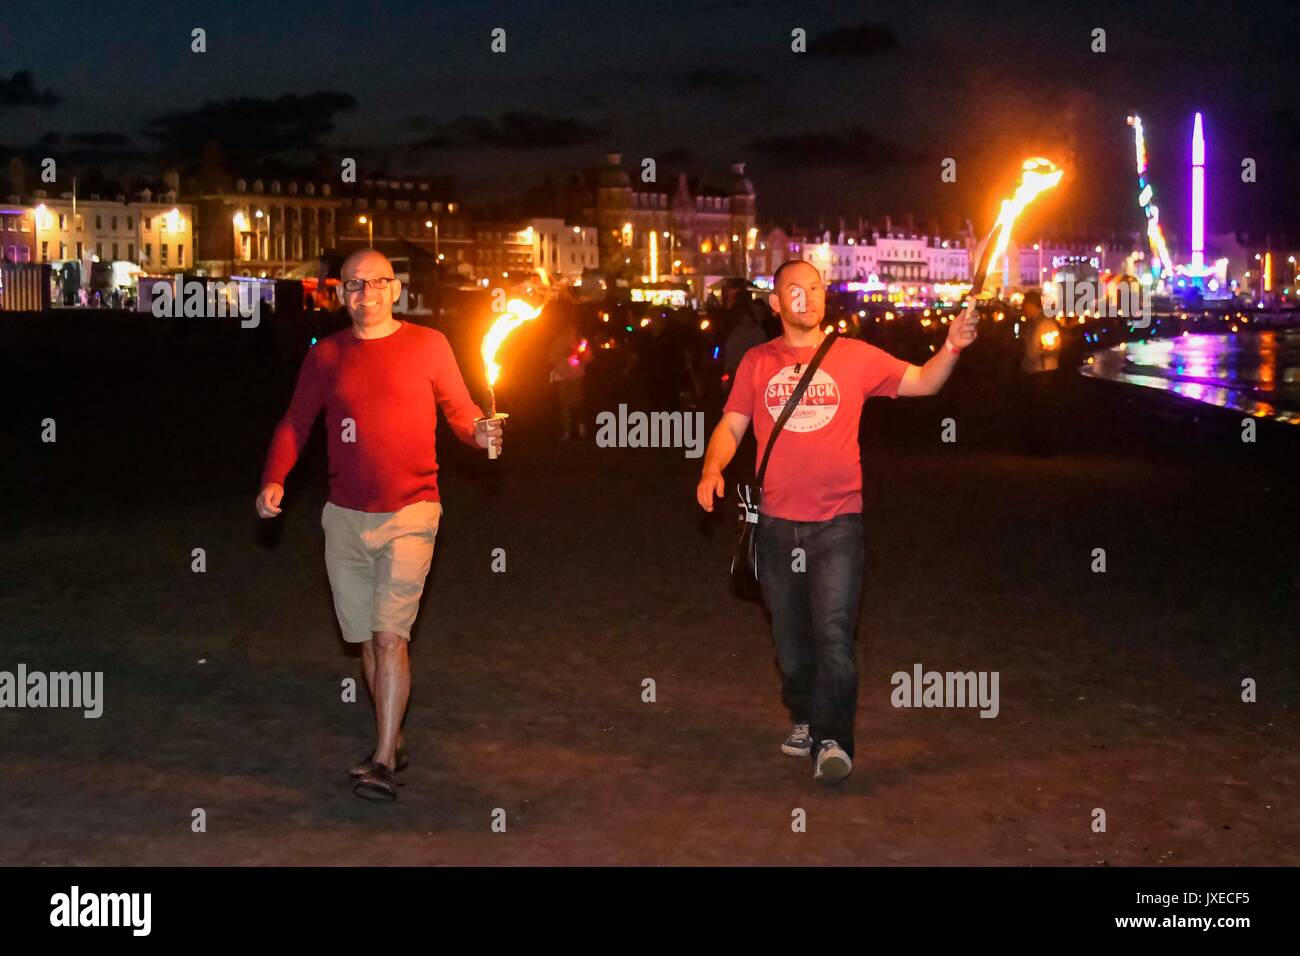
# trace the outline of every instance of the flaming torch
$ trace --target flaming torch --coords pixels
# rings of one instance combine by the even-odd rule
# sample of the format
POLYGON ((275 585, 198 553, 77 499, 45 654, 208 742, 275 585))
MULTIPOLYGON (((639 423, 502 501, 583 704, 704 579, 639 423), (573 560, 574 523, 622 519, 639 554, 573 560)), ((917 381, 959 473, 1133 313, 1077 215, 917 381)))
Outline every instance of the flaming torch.
POLYGON ((971 294, 973 298, 981 292, 991 263, 997 262, 1005 253, 1011 234, 1013 223, 1023 210, 1041 193, 1056 186, 1065 173, 1045 158, 1031 158, 1023 161, 1021 178, 1012 197, 1003 201, 996 221, 981 245, 983 252, 979 259, 973 280, 971 294))
MULTIPOLYGON (((523 323, 535 319, 541 314, 542 308, 532 306, 521 299, 511 299, 502 315, 493 322, 482 341, 481 354, 484 362, 485 376, 488 387, 488 417, 478 421, 503 420, 509 415, 496 411, 494 387, 500 375, 501 367, 496 360, 497 353, 508 336, 523 323)), ((498 451, 495 445, 489 444, 488 451, 490 460, 498 458, 498 451)))

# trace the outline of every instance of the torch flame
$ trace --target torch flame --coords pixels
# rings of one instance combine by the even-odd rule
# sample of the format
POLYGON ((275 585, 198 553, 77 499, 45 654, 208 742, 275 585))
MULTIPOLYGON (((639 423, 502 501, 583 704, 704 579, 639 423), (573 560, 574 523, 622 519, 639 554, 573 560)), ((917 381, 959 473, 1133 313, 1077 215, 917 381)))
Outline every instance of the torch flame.
POLYGON ((533 320, 541 314, 542 308, 532 306, 521 299, 512 299, 508 303, 504 314, 493 323, 484 337, 481 347, 481 354, 484 361, 486 379, 489 387, 494 387, 500 374, 501 367, 495 360, 498 351, 509 334, 525 322, 533 320))
POLYGON ((1030 158, 1023 162, 1021 179, 1012 197, 1003 201, 994 228, 996 239, 988 259, 990 271, 1000 271, 1000 261, 1005 253, 1010 238, 1013 223, 1025 208, 1041 193, 1056 186, 1065 173, 1045 158, 1030 158))

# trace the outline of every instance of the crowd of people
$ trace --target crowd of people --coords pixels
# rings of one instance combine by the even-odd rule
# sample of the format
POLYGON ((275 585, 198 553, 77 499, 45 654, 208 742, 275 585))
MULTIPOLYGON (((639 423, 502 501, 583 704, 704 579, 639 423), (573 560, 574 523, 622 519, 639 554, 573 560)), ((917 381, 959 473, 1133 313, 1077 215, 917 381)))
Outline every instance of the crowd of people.
MULTIPOLYGON (((702 308, 649 306, 626 302, 613 305, 582 303, 562 297, 550 306, 546 358, 561 439, 582 438, 596 411, 626 403, 629 407, 665 411, 704 411, 711 420, 719 414, 744 353, 780 334, 780 321, 768 306, 765 294, 740 281, 722 287, 702 308)), ((1076 367, 1082 359, 1083 341, 1080 326, 1045 316, 1038 293, 1030 291, 1018 305, 996 301, 981 305, 981 340, 967 364, 977 373, 994 379, 1020 419, 1020 449, 1031 454, 1050 455, 1050 423, 1059 370, 1076 367)), ((848 295, 827 299, 827 322, 845 336, 862 339, 908 361, 922 362, 940 346, 961 306, 938 309, 903 309, 878 302, 867 306, 848 295)))

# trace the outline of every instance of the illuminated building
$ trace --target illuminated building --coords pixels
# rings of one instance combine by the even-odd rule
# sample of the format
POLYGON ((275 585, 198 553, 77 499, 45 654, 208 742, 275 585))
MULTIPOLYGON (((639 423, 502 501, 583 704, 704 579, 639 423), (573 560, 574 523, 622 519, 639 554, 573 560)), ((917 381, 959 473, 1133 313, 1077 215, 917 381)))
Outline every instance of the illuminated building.
POLYGON ((530 235, 533 250, 532 269, 545 269, 553 282, 571 282, 582 277, 584 270, 596 270, 599 266, 598 229, 588 226, 569 225, 561 218, 534 218, 529 221, 530 235))
POLYGON ((343 200, 334 195, 330 184, 307 182, 254 179, 250 185, 244 177, 231 180, 221 172, 198 179, 191 197, 199 218, 198 266, 203 272, 216 277, 244 275, 249 276, 282 277, 315 265, 324 251, 336 245, 336 216, 343 200))
POLYGON ((473 238, 468 269, 464 263, 455 263, 455 270, 463 275, 493 283, 532 272, 534 260, 534 242, 525 222, 477 221, 467 227, 473 238))
POLYGON ((37 258, 34 234, 38 211, 30 207, 16 206, 0 206, 0 262, 20 263, 33 261, 37 258))
POLYGON ((826 283, 863 283, 872 275, 885 283, 952 282, 968 281, 970 277, 970 250, 965 240, 920 235, 894 231, 887 220, 883 231, 870 228, 861 219, 855 231, 840 230, 833 234, 828 230, 810 235, 792 235, 784 229, 774 229, 764 237, 759 250, 752 256, 751 275, 769 278, 782 263, 794 259, 803 259, 817 268, 826 283))
MULTIPOLYGON (((194 267, 195 211, 192 205, 178 202, 176 192, 165 183, 156 194, 151 188, 140 189, 130 201, 124 193, 107 200, 96 194, 73 196, 71 190, 53 198, 40 190, 33 193, 30 206, 31 236, 31 261, 53 263, 102 261, 106 263, 121 261, 136 263, 148 274, 166 274, 194 267)), ((89 282, 89 269, 82 267, 82 286, 89 282)))
POLYGON ((746 276, 750 253, 758 244, 755 192, 740 162, 732 165, 725 189, 693 188, 686 173, 678 175, 674 192, 635 180, 622 167, 622 154, 611 153, 596 180, 595 201, 589 220, 597 223, 601 268, 608 272, 624 272, 635 278, 649 275, 653 248, 660 279, 678 276, 697 298, 719 277, 746 276), (653 245, 649 233, 656 233, 653 245))
POLYGON ((476 239, 473 227, 459 204, 447 198, 448 186, 425 179, 388 179, 366 178, 356 184, 338 184, 335 194, 341 199, 336 230, 338 251, 345 255, 369 246, 391 258, 418 259, 440 262, 446 271, 469 276, 474 273, 476 239))

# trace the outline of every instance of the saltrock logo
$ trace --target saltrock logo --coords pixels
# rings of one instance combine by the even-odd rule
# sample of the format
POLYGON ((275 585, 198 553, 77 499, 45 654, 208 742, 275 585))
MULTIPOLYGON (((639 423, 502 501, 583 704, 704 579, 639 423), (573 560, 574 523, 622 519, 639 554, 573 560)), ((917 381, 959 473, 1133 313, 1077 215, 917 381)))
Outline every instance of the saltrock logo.
MULTIPOLYGON (((837 412, 840 400, 838 385, 825 369, 818 367, 784 428, 793 432, 809 432, 818 430, 828 424, 837 412)), ((771 377, 764 391, 764 403, 774 421, 778 418, 802 376, 794 366, 786 366, 771 377)))
POLYGON ((1054 318, 1065 314, 1081 315, 1088 314, 1104 318, 1128 318, 1134 330, 1149 327, 1151 320, 1151 291, 1136 280, 1107 283, 1099 279, 1075 280, 1071 277, 1049 284, 1043 305, 1044 314, 1054 318))
POLYGON ((170 284, 161 283, 154 286, 154 298, 151 305, 152 314, 156 317, 188 317, 211 318, 240 317, 242 328, 254 328, 260 324, 261 297, 257 285, 251 282, 226 281, 207 278, 186 280, 183 273, 177 273, 170 284))

